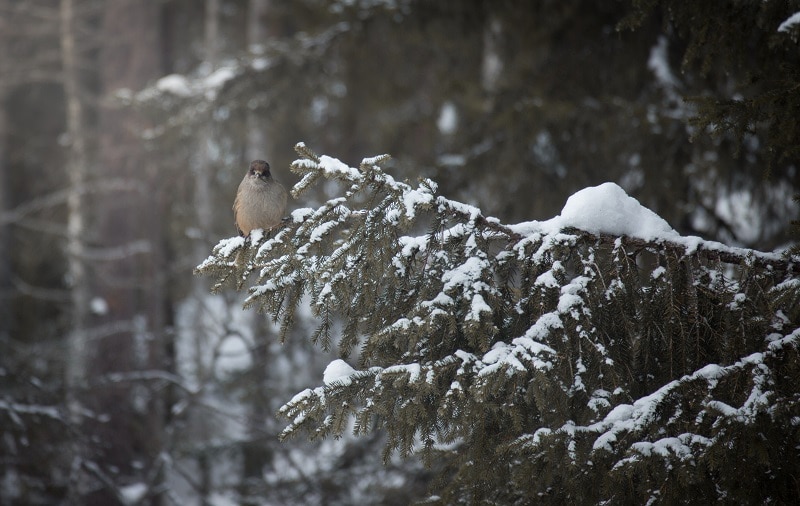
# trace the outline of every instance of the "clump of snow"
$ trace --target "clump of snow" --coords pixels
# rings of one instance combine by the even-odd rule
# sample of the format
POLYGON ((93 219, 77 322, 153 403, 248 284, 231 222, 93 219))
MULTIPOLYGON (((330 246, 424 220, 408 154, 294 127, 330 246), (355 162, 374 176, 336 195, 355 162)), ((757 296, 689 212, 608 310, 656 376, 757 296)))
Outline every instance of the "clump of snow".
POLYGON ((654 240, 668 238, 674 239, 680 236, 665 220, 630 196, 617 184, 608 182, 595 187, 584 188, 569 197, 559 217, 553 218, 561 228, 572 227, 598 234, 623 235, 648 240, 654 240))
POLYGON ((156 82, 155 87, 158 91, 173 94, 180 97, 188 97, 193 94, 191 85, 189 81, 185 76, 178 74, 171 74, 161 78, 156 82))
MULTIPOLYGON (((245 238, 240 236, 236 236, 231 238, 221 240, 215 248, 215 253, 223 257, 227 257, 232 256, 233 252, 245 245, 245 238)), ((201 267, 214 259, 212 255, 201 264, 201 267)))
MULTIPOLYGON (((235 78, 239 72, 238 64, 229 64, 212 71, 206 66, 199 77, 189 77, 179 74, 169 74, 157 80, 154 86, 147 88, 138 94, 138 99, 147 100, 155 98, 163 94, 168 94, 183 98, 202 97, 211 102, 215 100, 220 89, 229 81, 235 78)), ((121 98, 125 100, 124 94, 121 98)))
POLYGON ((527 368, 519 359, 516 355, 519 350, 502 342, 497 342, 480 360, 486 365, 479 370, 478 375, 483 376, 492 373, 503 366, 507 366, 510 373, 513 374, 513 370, 527 372, 527 368))
POLYGON ((665 220, 630 196, 617 184, 609 182, 593 187, 589 187, 579 191, 569 197, 559 216, 546 221, 532 221, 509 225, 508 230, 528 238, 522 242, 549 234, 554 242, 563 239, 558 233, 565 228, 574 228, 595 234, 604 234, 633 237, 649 241, 665 240, 676 241, 683 239, 665 220))
POLYGON ((468 321, 472 321, 479 322, 482 320, 481 314, 484 313, 491 315, 492 313, 492 309, 486 302, 482 295, 476 292, 473 296, 472 301, 471 308, 465 319, 468 321))
POLYGON ((452 134, 456 131, 458 124, 458 112, 455 106, 451 101, 447 101, 442 105, 439 116, 437 120, 437 127, 442 134, 448 135, 452 134))
POLYGON ((777 31, 780 32, 789 33, 795 26, 800 25, 800 12, 796 12, 791 16, 781 23, 777 31))
POLYGON ((295 223, 301 223, 310 217, 314 213, 314 209, 310 208, 300 208, 292 211, 291 213, 292 221, 295 223))
POLYGON ((247 370, 252 364, 252 357, 246 340, 236 336, 230 336, 218 345, 216 366, 219 377, 226 377, 237 372, 247 370))
POLYGON ((656 45, 652 47, 648 61, 648 68, 652 71, 655 76, 657 81, 661 87, 667 90, 672 90, 680 87, 680 83, 672 71, 668 58, 668 41, 666 36, 662 35, 658 39, 656 45))
POLYGON ((148 491, 148 486, 144 483, 138 482, 132 484, 120 487, 119 490, 121 496, 124 500, 126 504, 135 504, 140 502, 148 491))
POLYGON ((93 314, 100 315, 104 315, 108 313, 109 309, 108 303, 104 298, 100 297, 93 297, 90 302, 90 309, 93 314))
POLYGON ((662 266, 657 266, 652 272, 650 277, 654 280, 660 279, 659 278, 667 273, 667 272, 666 268, 662 266))
POLYGON ((215 100, 218 91, 223 87, 225 83, 232 79, 236 76, 236 69, 231 66, 224 66, 217 69, 200 81, 200 86, 205 92, 206 98, 211 101, 215 100))
POLYGON ((348 385, 352 382, 350 377, 357 371, 341 359, 337 359, 328 364, 323 374, 323 380, 324 384, 329 386, 335 383, 341 385, 348 385))
POLYGON ((272 66, 274 62, 273 59, 262 57, 254 58, 251 63, 252 68, 257 71, 263 71, 272 66))
POLYGON ((426 188, 421 188, 419 189, 409 189, 403 193, 403 203, 405 210, 405 214, 408 219, 414 219, 416 212, 416 208, 428 205, 432 203, 434 199, 433 194, 426 188))
POLYGON ((326 175, 332 176, 338 173, 353 180, 361 180, 361 175, 358 169, 350 167, 346 164, 338 159, 325 155, 319 156, 319 166, 326 175))

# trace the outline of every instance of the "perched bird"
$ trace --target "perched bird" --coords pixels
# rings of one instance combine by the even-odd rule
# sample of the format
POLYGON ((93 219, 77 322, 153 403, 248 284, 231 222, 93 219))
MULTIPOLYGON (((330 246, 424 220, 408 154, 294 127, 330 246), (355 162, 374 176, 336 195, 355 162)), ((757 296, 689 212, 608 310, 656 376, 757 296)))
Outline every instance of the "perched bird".
POLYGON ((267 232, 279 225, 286 209, 287 203, 287 192, 285 188, 271 177, 269 164, 262 160, 253 160, 250 165, 248 170, 238 188, 233 207, 235 224, 239 234, 246 237, 255 229, 262 229, 267 232))

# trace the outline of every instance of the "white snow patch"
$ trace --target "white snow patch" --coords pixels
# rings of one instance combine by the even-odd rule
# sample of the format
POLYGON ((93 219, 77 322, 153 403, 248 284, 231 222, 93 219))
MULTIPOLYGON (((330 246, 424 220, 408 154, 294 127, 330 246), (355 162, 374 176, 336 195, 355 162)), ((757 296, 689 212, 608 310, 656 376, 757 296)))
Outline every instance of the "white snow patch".
MULTIPOLYGON (((240 236, 230 238, 221 240, 218 244, 215 249, 219 255, 225 257, 229 257, 237 249, 245 245, 245 238, 240 236)), ((210 257, 209 260, 213 260, 213 257, 210 257)))
MULTIPOLYGON (((294 405, 299 403, 312 396, 315 392, 311 388, 306 388, 293 396, 291 400, 284 406, 294 405)), ((281 412, 285 411, 282 407, 281 412)))
POLYGON ((401 247, 401 256, 410 257, 412 253, 418 251, 422 252, 426 251, 428 243, 428 235, 423 236, 418 236, 414 237, 410 236, 403 236, 398 239, 398 243, 401 247))
POLYGON ((650 241, 660 239, 674 239, 680 236, 665 220, 630 196, 617 184, 608 182, 595 187, 584 188, 569 197, 559 217, 553 219, 561 228, 573 227, 597 234, 625 235, 650 241))
POLYGON ((428 191, 417 189, 415 190, 410 190, 403 193, 403 202, 405 209, 405 215, 409 220, 415 217, 417 207, 430 205, 434 199, 432 194, 428 191))
POLYGON ((544 272, 538 276, 534 283, 534 286, 542 286, 548 288, 554 288, 560 286, 559 282, 558 282, 553 273, 553 269, 544 272))
POLYGON ((437 200, 440 205, 445 205, 455 211, 461 213, 465 215, 469 215, 469 220, 474 221, 477 217, 481 216, 481 210, 474 206, 456 201, 448 200, 440 196, 437 200))
POLYGON ((353 368, 342 359, 336 359, 328 364, 323 374, 323 381, 325 385, 329 386, 333 384, 344 385, 351 385, 351 380, 350 376, 357 371, 353 368))
POLYGON ((272 66, 273 60, 269 58, 263 57, 255 58, 251 61, 251 66, 254 70, 258 71, 262 71, 272 66))
POLYGON ((109 307, 105 299, 101 297, 93 297, 90 302, 90 309, 93 314, 100 315, 104 315, 108 313, 109 307))
POLYGON ((648 456, 655 454, 665 458, 669 457, 671 453, 676 455, 680 460, 684 460, 690 458, 692 453, 691 448, 686 445, 679 439, 675 437, 666 437, 652 443, 645 441, 637 442, 632 444, 631 448, 644 456, 648 456))
POLYGON ((437 127, 442 134, 448 135, 452 134, 456 131, 458 124, 458 112, 454 104, 450 101, 446 101, 442 106, 437 121, 437 127))
POLYGON ((673 241, 680 242, 688 247, 700 240, 699 238, 682 238, 665 220, 630 196, 618 184, 607 182, 598 186, 585 188, 570 196, 559 215, 549 220, 524 222, 507 226, 511 231, 534 240, 544 235, 551 235, 553 240, 560 240, 558 234, 562 229, 571 227, 595 234, 605 234, 634 237, 649 241, 673 241))
POLYGON ((453 167, 461 167, 467 164, 467 157, 462 154, 450 153, 440 155, 437 159, 437 162, 439 165, 453 167))
POLYGON ((417 382, 420 376, 421 368, 420 364, 416 363, 409 364, 402 364, 391 366, 383 370, 383 374, 390 374, 407 373, 409 376, 409 382, 417 382))
POLYGON ((361 180, 361 174, 358 169, 350 167, 343 162, 335 158, 323 154, 320 158, 319 165, 327 177, 334 176, 338 174, 352 180, 361 180))
POLYGON ((680 83, 673 73, 668 60, 668 40, 666 36, 662 35, 658 39, 656 45, 652 47, 648 61, 648 68, 652 71, 661 87, 666 90, 671 91, 680 87, 680 83))
POLYGON ((252 330, 254 315, 250 312, 241 311, 241 302, 228 303, 223 297, 208 295, 200 299, 188 298, 179 305, 177 315, 176 355, 178 372, 189 388, 196 389, 209 380, 210 372, 225 375, 248 367, 252 359, 249 350, 254 339, 252 330))
POLYGON ((292 211, 291 216, 294 223, 301 223, 310 217, 314 213, 314 209, 310 208, 300 208, 292 211))
POLYGON ((148 486, 144 483, 138 482, 132 484, 120 487, 119 491, 126 504, 136 504, 142 500, 148 491, 148 486))
POLYGON ((492 312, 491 307, 486 303, 484 298, 479 294, 477 293, 473 295, 470 311, 466 316, 466 320, 474 321, 479 322, 481 319, 481 314, 486 313, 491 314, 492 312))
POLYGON ((796 25, 800 25, 800 12, 796 12, 780 24, 777 31, 780 32, 789 33, 796 25))
POLYGON ((652 280, 656 280, 658 279, 666 274, 666 268, 662 266, 658 266, 652 271, 651 276, 652 280))
POLYGON ((236 74, 234 67, 230 66, 224 66, 216 70, 203 79, 200 84, 205 91, 206 98, 213 101, 216 97, 218 90, 228 81, 234 78, 236 74))
POLYGON ((309 243, 315 243, 321 241, 330 231, 336 227, 340 223, 337 221, 329 221, 324 223, 323 223, 313 229, 309 237, 309 243))
POLYGON ((231 336, 219 343, 218 352, 218 357, 215 363, 218 375, 222 377, 228 376, 234 373, 248 369, 252 363, 252 357, 246 341, 238 336, 231 336))
POLYGON ((185 76, 178 74, 171 74, 161 78, 156 82, 155 87, 158 91, 175 95, 181 97, 188 97, 193 94, 190 82, 185 76))
POLYGON ((235 506, 240 504, 232 495, 220 492, 212 492, 207 499, 210 506, 235 506))
POLYGON ((524 337, 533 340, 542 340, 549 336, 551 330, 563 328, 563 323, 558 312, 550 312, 542 315, 537 320, 525 333, 524 337))
POLYGON ((444 273, 441 280, 444 282, 443 292, 447 292, 456 286, 460 285, 466 287, 471 286, 477 288, 475 285, 479 284, 482 273, 488 267, 488 263, 485 259, 481 259, 476 257, 468 257, 464 263, 444 273))

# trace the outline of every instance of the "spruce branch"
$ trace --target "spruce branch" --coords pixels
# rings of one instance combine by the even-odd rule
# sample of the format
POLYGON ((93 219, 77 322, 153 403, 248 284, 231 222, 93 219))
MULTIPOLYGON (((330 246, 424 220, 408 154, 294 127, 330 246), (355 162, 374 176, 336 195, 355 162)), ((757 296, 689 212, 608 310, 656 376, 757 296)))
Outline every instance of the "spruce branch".
POLYGON ((334 339, 343 358, 358 348, 357 369, 297 395, 280 409, 289 422, 281 438, 307 433, 312 439, 341 435, 352 418, 356 435, 382 429, 388 434, 384 455, 422 453, 430 462, 442 444, 452 444, 457 480, 476 480, 474 461, 505 472, 542 475, 542 490, 535 483, 525 496, 547 492, 544 468, 562 459, 570 470, 589 460, 610 484, 630 478, 648 458, 676 468, 701 462, 727 444, 718 427, 740 434, 763 416, 778 416, 766 410, 763 399, 775 399, 787 413, 797 409, 799 397, 780 393, 790 388, 781 372, 798 354, 800 335, 800 286, 797 256, 753 251, 671 233, 648 240, 538 222, 509 225, 482 214, 480 209, 438 195, 436 183, 424 178, 414 185, 396 180, 382 168, 389 156, 366 158, 355 168, 299 144, 293 170, 303 177, 291 192, 300 195, 321 179, 337 180, 343 192, 315 208, 299 209, 271 236, 261 234, 222 240, 197 271, 217 277, 216 290, 232 280, 235 287, 249 286, 246 305, 270 314, 281 324, 282 340, 291 330, 302 298, 320 322, 309 338, 327 350, 334 339), (341 322, 341 335, 333 335, 334 322, 341 322))

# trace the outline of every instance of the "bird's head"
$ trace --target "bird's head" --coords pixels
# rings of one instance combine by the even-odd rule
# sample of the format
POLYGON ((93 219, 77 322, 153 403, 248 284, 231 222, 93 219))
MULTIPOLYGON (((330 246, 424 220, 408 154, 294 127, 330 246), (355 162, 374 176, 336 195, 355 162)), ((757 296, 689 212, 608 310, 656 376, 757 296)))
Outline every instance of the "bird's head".
POLYGON ((264 181, 269 180, 271 176, 269 164, 263 160, 255 160, 251 162, 248 172, 248 176, 260 179, 264 181))

